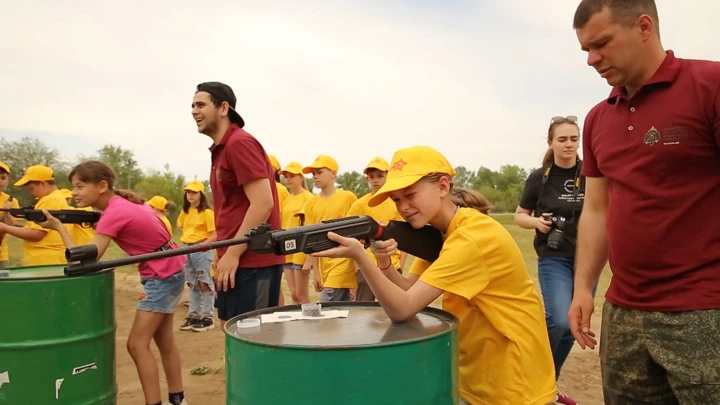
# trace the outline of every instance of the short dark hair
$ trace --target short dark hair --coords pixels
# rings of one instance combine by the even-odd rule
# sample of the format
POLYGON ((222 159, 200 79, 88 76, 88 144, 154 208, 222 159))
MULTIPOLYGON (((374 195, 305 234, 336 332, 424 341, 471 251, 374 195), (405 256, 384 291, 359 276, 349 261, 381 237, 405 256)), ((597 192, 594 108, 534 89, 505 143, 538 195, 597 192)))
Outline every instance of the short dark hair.
POLYGON ((633 25, 639 16, 646 14, 653 18, 657 30, 658 18, 657 8, 654 0, 582 0, 578 6, 574 15, 573 28, 576 29, 582 28, 586 25, 593 15, 602 11, 605 7, 609 8, 615 22, 621 25, 628 27, 633 25))

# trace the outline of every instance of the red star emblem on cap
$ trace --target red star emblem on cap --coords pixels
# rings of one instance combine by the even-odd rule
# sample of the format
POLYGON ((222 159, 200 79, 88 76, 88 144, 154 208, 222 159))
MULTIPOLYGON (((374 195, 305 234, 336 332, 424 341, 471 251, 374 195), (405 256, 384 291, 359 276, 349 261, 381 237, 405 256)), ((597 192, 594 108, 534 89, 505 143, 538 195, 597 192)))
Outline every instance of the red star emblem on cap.
POLYGON ((401 159, 399 161, 393 162, 392 167, 391 165, 390 171, 394 171, 397 170, 402 171, 402 168, 408 163, 401 159))

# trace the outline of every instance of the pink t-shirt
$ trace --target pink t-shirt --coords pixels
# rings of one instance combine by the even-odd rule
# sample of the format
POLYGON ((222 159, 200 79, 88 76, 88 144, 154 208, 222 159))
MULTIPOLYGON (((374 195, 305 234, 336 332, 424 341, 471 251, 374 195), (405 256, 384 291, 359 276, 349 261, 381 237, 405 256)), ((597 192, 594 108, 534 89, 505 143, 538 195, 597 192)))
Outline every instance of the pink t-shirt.
MULTIPOLYGON (((118 246, 129 255, 136 255, 154 252, 171 240, 171 236, 163 223, 156 215, 152 208, 144 204, 136 204, 120 196, 114 196, 109 201, 96 226, 96 233, 110 236, 118 246)), ((182 269, 187 259, 185 255, 181 255, 172 257, 157 259, 141 263, 139 269, 140 277, 147 278, 156 276, 160 279, 164 279, 182 269)))

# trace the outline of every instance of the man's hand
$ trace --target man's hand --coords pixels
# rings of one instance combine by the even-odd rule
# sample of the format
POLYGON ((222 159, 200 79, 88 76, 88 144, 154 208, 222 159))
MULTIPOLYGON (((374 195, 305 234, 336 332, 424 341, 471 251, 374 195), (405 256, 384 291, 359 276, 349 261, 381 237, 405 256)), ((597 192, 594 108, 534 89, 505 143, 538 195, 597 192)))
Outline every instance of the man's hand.
POLYGON ((237 254, 233 254, 229 249, 217 263, 215 273, 215 286, 218 291, 226 291, 235 287, 235 274, 237 270, 240 258, 237 254))
POLYGON ((594 300, 591 293, 579 292, 576 289, 568 314, 569 321, 571 332, 582 349, 588 348, 594 349, 597 343, 594 332, 590 330, 591 322, 591 317, 594 310, 594 300))

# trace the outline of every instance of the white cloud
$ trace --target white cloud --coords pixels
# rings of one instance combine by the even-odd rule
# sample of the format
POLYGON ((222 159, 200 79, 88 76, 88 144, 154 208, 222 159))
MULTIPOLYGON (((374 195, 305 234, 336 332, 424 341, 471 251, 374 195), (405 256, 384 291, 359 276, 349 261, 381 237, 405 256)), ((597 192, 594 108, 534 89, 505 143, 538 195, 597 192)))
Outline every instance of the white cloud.
MULTIPOLYGON (((93 142, 118 143, 137 152, 141 164, 161 168, 165 162, 186 175, 205 178, 209 170, 208 139, 196 132, 189 108, 195 84, 208 80, 222 80, 233 86, 248 129, 284 164, 295 159, 306 165, 319 153, 335 155, 343 170, 359 169, 376 154, 389 158, 394 150, 414 144, 430 144, 445 153, 454 165, 498 167, 505 163, 535 166, 543 154, 545 130, 550 116, 561 114, 580 116, 609 92, 608 86, 587 67, 572 30, 572 17, 577 1, 559 0, 548 3, 529 0, 435 4, 408 2, 390 7, 376 2, 327 1, 310 3, 232 1, 207 3, 183 1, 115 2, 73 1, 71 7, 52 1, 10 3, 6 0, 0 18, 0 51, 4 55, 0 73, 0 127, 43 130, 93 137, 93 142)), ((685 57, 718 59, 720 53, 716 40, 720 30, 715 24, 720 12, 710 1, 663 1, 658 1, 664 45, 685 57)), ((78 153, 91 153, 78 143, 78 153)))

